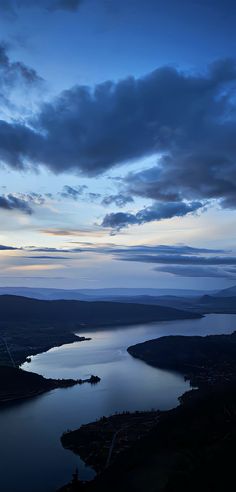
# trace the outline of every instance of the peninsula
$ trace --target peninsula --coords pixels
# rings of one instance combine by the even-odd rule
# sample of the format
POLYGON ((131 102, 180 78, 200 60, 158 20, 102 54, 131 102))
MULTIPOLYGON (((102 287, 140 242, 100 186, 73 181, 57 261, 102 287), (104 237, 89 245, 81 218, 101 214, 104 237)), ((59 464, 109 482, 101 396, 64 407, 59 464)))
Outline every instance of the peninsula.
MULTIPOLYGON (((0 327, 0 345, 2 340, 7 343, 17 365, 22 364, 28 356, 34 355, 48 350, 53 347, 84 340, 84 337, 79 337, 75 333, 83 333, 84 329, 95 330, 104 330, 108 328, 147 322, 186 319, 201 318, 201 314, 188 312, 168 307, 139 304, 133 304, 110 302, 95 302, 62 300, 48 301, 33 299, 18 296, 2 295, 0 299, 0 310, 1 314, 0 327)), ((5 364, 4 349, 0 354, 0 364, 5 364)))
POLYGON ((234 459, 234 451, 236 443, 236 332, 230 335, 218 335, 202 337, 174 336, 164 337, 135 345, 127 349, 131 355, 157 367, 179 371, 198 389, 192 389, 180 398, 180 405, 172 410, 134 413, 126 413, 105 418, 62 436, 62 444, 80 455, 84 461, 95 469, 99 474, 90 482, 81 482, 75 476, 71 483, 62 488, 63 492, 76 492, 83 489, 87 492, 121 492, 140 492, 144 490, 148 492, 202 492, 229 490, 234 479, 235 468, 234 459))
POLYGON ((16 367, 0 366, 0 406, 36 396, 48 391, 58 388, 65 388, 73 386, 77 384, 82 384, 86 383, 95 384, 99 382, 101 378, 92 375, 90 378, 84 380, 80 379, 76 380, 72 379, 47 379, 40 375, 22 370, 16 367))

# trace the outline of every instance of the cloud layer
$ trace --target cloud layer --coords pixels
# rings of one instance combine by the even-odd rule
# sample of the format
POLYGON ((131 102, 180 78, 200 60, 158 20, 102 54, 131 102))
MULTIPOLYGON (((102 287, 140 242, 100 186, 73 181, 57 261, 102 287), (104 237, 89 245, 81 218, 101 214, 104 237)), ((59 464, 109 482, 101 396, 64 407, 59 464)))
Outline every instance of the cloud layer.
POLYGON ((169 273, 173 275, 181 277, 204 278, 220 278, 236 280, 236 268, 230 268, 225 269, 214 267, 202 266, 204 267, 196 266, 198 267, 190 266, 168 265, 166 266, 160 267, 156 269, 158 273, 159 272, 169 273))
POLYGON ((8 108, 14 112, 14 107, 13 102, 14 96, 14 92, 27 91, 40 87, 43 81, 43 79, 39 76, 35 70, 27 66, 23 63, 18 61, 12 62, 9 57, 8 52, 8 47, 5 43, 1 42, 0 45, 0 93, 1 113, 4 112, 4 108, 8 108))
POLYGON ((2 209, 10 211, 19 211, 28 214, 32 214, 32 210, 31 207, 27 201, 14 195, 10 194, 5 196, 0 196, 0 209, 2 209))
POLYGON ((42 205, 45 203, 45 197, 38 193, 27 193, 29 194, 21 193, 15 193, 13 194, 8 194, 0 195, 0 209, 4 209, 10 211, 19 211, 29 215, 33 214, 33 206, 42 205))
MULTIPOLYGON (((136 213, 114 213, 106 215, 101 223, 105 227, 120 228, 124 226, 185 215, 201 208, 209 201, 217 200, 223 208, 236 208, 236 106, 235 102, 236 66, 234 60, 221 60, 209 66, 205 73, 198 74, 180 71, 170 67, 161 67, 144 77, 137 79, 131 77, 116 83, 109 81, 96 86, 93 91, 86 86, 77 86, 60 94, 55 100, 43 105, 34 119, 25 123, 0 121, 0 162, 15 169, 36 168, 42 164, 55 173, 72 172, 93 176, 101 174, 115 166, 153 154, 158 155, 157 164, 140 172, 130 173, 123 180, 123 190, 104 198, 103 205, 114 204, 119 207, 132 202, 133 197, 138 196, 154 201, 153 205, 142 209, 136 213)), ((37 80, 36 74, 20 64, 11 64, 3 50, 0 54, 0 63, 6 73, 17 70, 25 80, 37 80)), ((66 188, 63 194, 76 198, 82 190, 66 188)), ((99 199, 91 195, 90 199, 99 199)))
POLYGON ((187 245, 155 245, 119 246, 115 244, 107 244, 79 243, 79 246, 69 248, 43 247, 38 247, 32 246, 19 248, 11 246, 0 245, 0 251, 17 250, 21 254, 11 257, 15 268, 25 269, 30 261, 31 268, 35 263, 37 259, 38 265, 50 265, 51 262, 56 263, 57 259, 62 261, 83 259, 85 254, 90 255, 99 254, 114 260, 141 263, 146 263, 154 266, 153 270, 158 272, 165 273, 181 277, 209 278, 213 277, 217 278, 236 279, 236 256, 225 250, 191 247, 187 245))
POLYGON ((192 202, 188 203, 182 202, 155 202, 152 206, 144 208, 135 214, 127 213, 120 212, 107 214, 104 218, 102 222, 102 227, 107 227, 118 230, 129 225, 138 225, 149 222, 154 221, 159 221, 165 219, 169 219, 175 217, 181 217, 186 215, 190 213, 193 213, 203 207, 203 203, 199 202, 192 202))

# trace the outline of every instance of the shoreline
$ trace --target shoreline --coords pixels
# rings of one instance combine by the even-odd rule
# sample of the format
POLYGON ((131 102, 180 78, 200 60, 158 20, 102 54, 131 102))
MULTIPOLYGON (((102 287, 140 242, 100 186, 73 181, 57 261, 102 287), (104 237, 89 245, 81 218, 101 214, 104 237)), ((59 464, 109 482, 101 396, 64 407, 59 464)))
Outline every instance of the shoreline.
MULTIPOLYGON (((152 340, 128 347, 128 353, 152 366, 176 371, 184 375, 196 389, 191 389, 179 396, 180 405, 166 411, 132 412, 123 412, 123 414, 115 414, 84 425, 73 431, 68 431, 60 437, 63 447, 79 455, 86 465, 91 466, 97 473, 95 478, 88 482, 77 480, 75 489, 72 482, 59 490, 71 492, 81 488, 93 492, 106 492, 112 488, 115 492, 124 489, 130 475, 136 483, 139 466, 144 466, 139 454, 146 453, 153 459, 153 453, 158 455, 159 463, 169 455, 165 471, 160 468, 159 473, 168 475, 172 479, 172 467, 169 463, 174 460, 176 469, 185 467, 185 453, 195 453, 196 440, 200 436, 200 444, 202 451, 197 450, 196 463, 201 452, 208 458, 209 441, 217 459, 222 454, 214 435, 219 435, 218 440, 225 439, 226 432, 236 432, 236 415, 235 411, 236 405, 236 331, 229 335, 185 336, 168 336, 152 340), (174 435, 176 435, 176 440, 183 456, 183 464, 179 465, 179 458, 175 458, 176 445, 174 435), (118 482, 113 482, 116 475, 118 482), (136 471, 133 477, 133 467, 136 471)), ((191 465, 188 473, 191 484, 194 476, 191 465)), ((231 452, 226 442, 226 457, 231 452)), ((145 462, 145 471, 151 466, 145 462)), ((129 488, 132 492, 137 488, 129 488)))
POLYGON ((90 378, 82 379, 48 379, 35 373, 29 372, 22 369, 5 366, 0 366, 0 408, 38 396, 55 389, 65 389, 77 385, 81 385, 87 383, 94 385, 99 383, 101 379, 97 376, 91 375, 90 378))

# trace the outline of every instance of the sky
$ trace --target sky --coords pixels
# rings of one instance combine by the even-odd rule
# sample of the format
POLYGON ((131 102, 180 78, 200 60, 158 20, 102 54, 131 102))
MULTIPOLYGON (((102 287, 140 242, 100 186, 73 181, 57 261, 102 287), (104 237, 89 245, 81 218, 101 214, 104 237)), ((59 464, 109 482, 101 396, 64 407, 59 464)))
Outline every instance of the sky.
POLYGON ((236 99, 236 37, 235 33, 236 7, 234 0, 119 0, 0 0, 0 172, 0 285, 70 288, 137 287, 208 289, 224 288, 236 284, 236 99))

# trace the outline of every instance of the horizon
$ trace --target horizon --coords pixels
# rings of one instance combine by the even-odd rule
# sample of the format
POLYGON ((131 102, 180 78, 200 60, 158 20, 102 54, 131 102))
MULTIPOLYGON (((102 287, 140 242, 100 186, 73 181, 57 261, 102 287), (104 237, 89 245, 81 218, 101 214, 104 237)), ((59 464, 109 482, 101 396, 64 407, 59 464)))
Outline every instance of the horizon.
POLYGON ((204 292, 218 292, 236 287, 236 285, 231 286, 226 289, 183 289, 179 288, 175 289, 176 288, 145 287, 116 287, 94 288, 82 288, 66 289, 54 287, 50 288, 50 287, 23 286, 21 285, 11 286, 7 285, 3 287, 0 285, 0 291, 10 289, 14 290, 15 289, 25 289, 34 291, 35 290, 61 291, 69 292, 91 291, 112 291, 116 290, 123 291, 174 291, 179 292, 177 291, 204 292))

